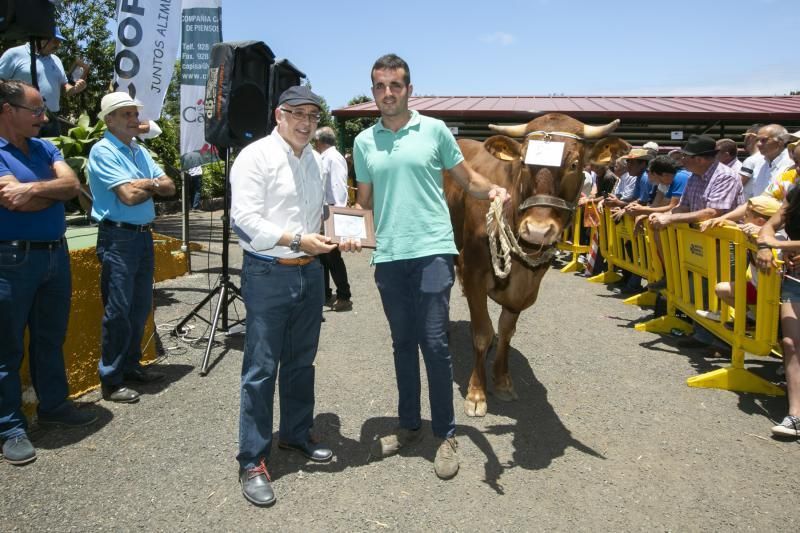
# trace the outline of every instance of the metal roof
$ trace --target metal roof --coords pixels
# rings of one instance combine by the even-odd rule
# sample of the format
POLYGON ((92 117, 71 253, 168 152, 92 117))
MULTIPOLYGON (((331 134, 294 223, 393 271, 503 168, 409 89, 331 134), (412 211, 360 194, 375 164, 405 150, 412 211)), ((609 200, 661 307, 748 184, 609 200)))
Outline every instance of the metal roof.
MULTIPOLYGON (((727 120, 780 123, 800 120, 800 96, 418 96, 409 98, 409 108, 442 118, 489 119, 518 119, 522 122, 529 120, 532 116, 552 112, 560 112, 579 118, 664 119, 691 120, 727 120)), ((373 101, 334 110, 332 114, 343 119, 380 115, 373 101)))

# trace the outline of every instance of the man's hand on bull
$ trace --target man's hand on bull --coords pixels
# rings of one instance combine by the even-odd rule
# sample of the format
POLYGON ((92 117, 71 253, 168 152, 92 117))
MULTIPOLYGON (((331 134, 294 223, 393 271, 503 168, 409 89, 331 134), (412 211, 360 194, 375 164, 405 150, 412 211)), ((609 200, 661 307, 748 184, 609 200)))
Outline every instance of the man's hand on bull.
POLYGON ((359 238, 348 238, 340 241, 338 245, 340 251, 345 252, 361 252, 362 248, 361 241, 359 238))
POLYGON ((488 191, 487 196, 490 201, 494 201, 495 198, 501 198, 503 204, 507 206, 510 199, 508 193, 504 187, 494 186, 488 191))

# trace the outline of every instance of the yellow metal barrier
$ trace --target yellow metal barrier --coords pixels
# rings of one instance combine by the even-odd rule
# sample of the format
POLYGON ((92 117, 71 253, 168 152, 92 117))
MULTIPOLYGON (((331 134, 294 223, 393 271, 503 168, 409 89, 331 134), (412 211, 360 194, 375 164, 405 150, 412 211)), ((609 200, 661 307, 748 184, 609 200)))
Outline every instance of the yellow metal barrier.
MULTIPOLYGON (((660 280, 663 276, 663 268, 658 255, 655 236, 651 228, 646 223, 643 231, 634 231, 635 218, 631 215, 627 214, 618 222, 613 219, 610 210, 605 209, 602 219, 601 243, 600 248, 608 264, 607 271, 588 279, 593 282, 611 283, 622 279, 613 269, 620 268, 646 279, 650 283, 660 280)), ((648 290, 624 300, 624 303, 642 306, 650 306, 655 305, 657 294, 648 290)))
MULTIPOLYGON (((572 259, 559 271, 565 273, 576 272, 582 268, 578 260, 579 256, 590 251, 590 244, 580 244, 580 234, 583 222, 583 214, 584 210, 583 206, 578 206, 575 211, 572 225, 563 231, 561 240, 556 245, 558 250, 569 252, 572 254, 572 259)), ((589 243, 591 243, 591 234, 589 243)), ((592 231, 596 230, 593 227, 592 231)))
POLYGON ((740 229, 731 227, 715 228, 702 232, 685 224, 670 225, 660 232, 668 287, 662 291, 667 301, 667 315, 635 326, 637 330, 664 333, 677 329, 687 333, 692 331, 692 326, 675 315, 678 309, 732 347, 731 366, 689 378, 686 383, 691 386, 783 396, 783 390, 743 368, 745 352, 760 356, 768 356, 777 343, 777 328, 779 316, 780 278, 776 271, 758 272, 755 328, 751 330, 746 327, 746 285, 748 265, 747 251, 755 253, 756 247, 740 229), (731 259, 733 259, 734 299, 733 308, 718 298, 714 291, 717 282, 731 282, 731 259), (697 314, 698 309, 720 313, 720 320, 713 320, 697 314), (724 326, 733 317, 732 328, 724 326))

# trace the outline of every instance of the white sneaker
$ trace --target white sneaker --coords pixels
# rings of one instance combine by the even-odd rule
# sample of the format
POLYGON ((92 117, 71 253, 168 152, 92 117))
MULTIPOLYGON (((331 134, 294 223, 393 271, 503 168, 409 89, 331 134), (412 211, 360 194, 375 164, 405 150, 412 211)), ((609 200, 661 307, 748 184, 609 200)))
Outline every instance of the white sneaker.
POLYGON ((800 417, 789 415, 787 415, 781 423, 771 428, 772 435, 786 437, 800 437, 800 417))
POLYGON ((696 314, 701 317, 708 319, 708 320, 719 321, 721 316, 719 312, 714 312, 706 310, 696 310, 696 314))

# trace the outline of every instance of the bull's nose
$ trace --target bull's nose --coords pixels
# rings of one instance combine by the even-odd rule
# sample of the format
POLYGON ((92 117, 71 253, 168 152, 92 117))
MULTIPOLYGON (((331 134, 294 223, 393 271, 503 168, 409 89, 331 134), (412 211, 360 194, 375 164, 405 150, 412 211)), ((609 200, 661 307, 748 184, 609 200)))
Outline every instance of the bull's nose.
POLYGON ((558 231, 556 227, 553 223, 545 224, 538 224, 526 221, 521 224, 519 234, 522 239, 531 244, 539 246, 548 246, 554 243, 558 237, 558 231))

